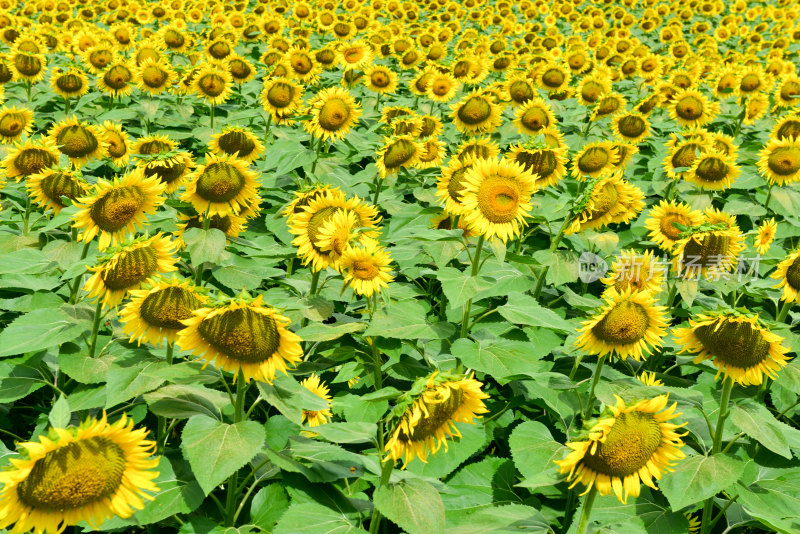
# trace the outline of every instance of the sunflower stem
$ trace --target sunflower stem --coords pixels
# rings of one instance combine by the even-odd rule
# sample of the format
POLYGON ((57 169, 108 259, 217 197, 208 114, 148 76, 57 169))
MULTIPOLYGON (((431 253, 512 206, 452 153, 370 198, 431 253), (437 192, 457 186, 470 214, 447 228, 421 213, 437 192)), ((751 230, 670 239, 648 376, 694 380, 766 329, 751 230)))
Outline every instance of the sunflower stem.
MULTIPOLYGON (((571 221, 572 217, 568 214, 563 223, 557 235, 551 242, 549 250, 551 254, 555 252, 563 237, 568 225, 571 221)), ((547 265, 543 267, 532 296, 537 299, 538 299, 541 293, 549 266, 547 265)))
POLYGON ((167 365, 172 365, 173 361, 174 347, 173 343, 168 342, 166 350, 166 357, 165 357, 167 365))
POLYGON ((774 184, 774 182, 771 182, 768 188, 768 191, 763 205, 766 211, 767 210, 771 199, 771 195, 774 184))
POLYGON ((95 356, 98 335, 100 323, 102 318, 102 299, 98 298, 93 324, 92 333, 91 339, 89 347, 89 357, 92 358, 95 356))
MULTIPOLYGON (((74 283, 71 289, 69 304, 75 304, 77 297, 78 292, 83 275, 84 274, 80 274, 74 279, 74 283)), ((87 240, 83 248, 80 260, 82 261, 86 258, 91 241, 87 240)))
MULTIPOLYGON (((311 281, 311 285, 308 294, 307 298, 310 298, 316 295, 321 271, 313 271, 311 281)), ((307 326, 309 321, 308 317, 303 317, 301 324, 301 328, 307 326)))
POLYGON ((65 111, 64 109, 65 115, 68 115, 70 111, 70 102, 68 97, 64 97, 65 105, 65 111))
POLYGON ((215 107, 212 103, 210 106, 210 128, 213 129, 214 127, 215 111, 215 107))
MULTIPOLYGON (((390 458, 386 457, 382 462, 379 484, 376 489, 387 485, 394 467, 394 461, 390 458)), ((382 516, 378 509, 374 508, 370 523, 370 527, 369 534, 378 534, 382 517, 382 516)))
POLYGON ((792 306, 793 301, 787 300, 782 306, 776 318, 776 322, 780 323, 784 323, 788 314, 788 313, 792 306))
POLYGON ((577 534, 586 534, 593 505, 597 492, 596 486, 594 484, 585 499, 583 509, 577 529, 577 534))
MULTIPOLYGON (((729 377, 725 377, 723 384, 723 389, 721 394, 719 414, 714 434, 711 453, 712 455, 716 454, 720 451, 721 447, 724 424, 728 414, 728 406, 733 386, 733 380, 729 377)), ((708 534, 711 524, 711 519, 714 503, 714 497, 712 496, 705 501, 702 515, 701 534, 708 534)))
MULTIPOLYGON (((312 180, 315 181, 313 176, 315 172, 318 162, 322 146, 324 141, 323 138, 320 138, 316 148, 315 154, 315 158, 310 172, 312 180)), ((313 141, 313 136, 312 139, 313 141)))
MULTIPOLYGON (((264 142, 265 148, 267 145, 270 132, 271 129, 272 117, 271 113, 267 113, 267 117, 265 131, 264 142)), ((268 157, 269 151, 265 149, 265 162, 268 157)))
MULTIPOLYGON (((238 486, 238 471, 235 471, 229 478, 227 482, 226 513, 226 526, 233 526, 236 518, 236 497, 240 488, 238 486)), ((244 378, 241 368, 236 375, 236 394, 234 406, 234 423, 238 423, 244 420, 244 402, 248 386, 244 378)))
POLYGON ((379 176, 381 175, 376 175, 374 186, 374 194, 372 204, 377 207, 378 200, 380 195, 384 179, 379 176))
MULTIPOLYGON (((480 258, 484 241, 483 235, 478 237, 478 239, 474 255, 472 257, 471 277, 477 276, 481 263, 480 258)), ((468 299, 463 306, 463 313, 462 318, 461 333, 460 337, 466 338, 469 330, 469 321, 471 309, 472 299, 468 299)), ((461 372, 461 364, 459 360, 457 364, 457 372, 461 372)))
POLYGON ((605 360, 605 356, 600 356, 593 376, 588 399, 583 416, 584 421, 591 416, 595 400, 595 389, 601 375, 605 360))
POLYGON ((742 110, 739 116, 739 118, 734 131, 733 136, 734 140, 740 132, 742 124, 746 114, 746 107, 745 101, 743 96, 740 103, 741 107, 742 105, 742 110))

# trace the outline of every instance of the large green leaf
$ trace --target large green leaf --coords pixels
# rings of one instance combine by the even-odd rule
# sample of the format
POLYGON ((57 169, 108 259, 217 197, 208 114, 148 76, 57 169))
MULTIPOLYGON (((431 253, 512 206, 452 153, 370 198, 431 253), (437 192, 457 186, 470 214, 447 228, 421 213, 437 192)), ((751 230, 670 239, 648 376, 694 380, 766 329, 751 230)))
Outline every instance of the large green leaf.
POLYGON ((363 335, 402 339, 437 339, 446 338, 455 333, 455 326, 450 323, 444 322, 431 323, 427 320, 424 307, 419 302, 412 300, 394 302, 384 309, 379 309, 374 315, 371 323, 363 335))
POLYGON ((460 357, 464 365, 475 370, 486 373, 502 383, 509 381, 504 379, 519 375, 532 375, 545 371, 550 368, 551 364, 540 364, 541 358, 549 352, 549 347, 537 346, 527 342, 510 340, 498 338, 474 341, 462 338, 452 344, 451 353, 460 357))
MULTIPOLYGON (((686 534, 688 530, 688 521, 682 514, 671 510, 669 505, 663 498, 646 487, 642 487, 639 497, 629 497, 626 503, 621 503, 614 495, 602 496, 597 496, 592 509, 590 522, 587 533, 609 533, 624 532, 628 534, 686 534)), ((583 500, 568 533, 573 534, 577 533, 578 519, 582 512, 583 500)))
POLYGON ((0 333, 0 356, 16 355, 39 350, 63 344, 73 340, 86 330, 91 329, 91 322, 89 317, 77 314, 71 306, 65 305, 59 308, 52 308, 35 310, 17 318, 0 333))
POLYGON ((264 445, 266 434, 263 426, 255 421, 244 421, 233 424, 228 424, 203 415, 197 415, 190 418, 183 429, 181 446, 185 457, 188 461, 202 490, 207 495, 232 474, 253 458, 264 445))
POLYGON ((273 406, 282 414, 294 423, 301 424, 303 409, 314 411, 325 410, 329 408, 327 402, 298 383, 293 377, 278 374, 272 384, 257 382, 257 386, 261 395, 267 403, 273 406))
POLYGON ((183 238, 193 266, 197 267, 204 263, 209 263, 218 264, 223 262, 228 254, 225 252, 226 244, 226 239, 225 235, 221 230, 214 228, 206 230, 199 228, 190 228, 184 233, 183 238))
POLYGON ((717 454, 710 456, 695 455, 679 461, 674 468, 675 472, 666 474, 659 484, 661 490, 667 498, 672 507, 676 511, 714 496, 720 491, 734 484, 741 476, 745 467, 745 463, 737 458, 722 454, 717 454))
POLYGON ((731 421, 740 430, 770 450, 787 458, 792 458, 791 449, 800 449, 800 431, 788 425, 777 420, 774 416, 763 404, 750 400, 746 400, 733 406, 731 410, 731 421))
POLYGON ((547 519, 537 510, 533 507, 519 504, 511 504, 502 506, 492 506, 447 513, 447 523, 446 534, 464 534, 515 533, 550 534, 554 531, 549 527, 547 519))
POLYGON ((373 496, 374 505, 384 516, 410 534, 427 534, 441 532, 445 526, 445 512, 441 497, 436 489, 428 483, 420 479, 405 479, 398 482, 377 488, 373 496))
POLYGON ((0 403, 10 403, 22 398, 48 384, 45 375, 39 370, 42 360, 42 355, 40 354, 0 361, 0 403))
POLYGON ((301 533, 314 534, 368 534, 345 515, 321 504, 311 503, 303 503, 290 506, 281 517, 272 532, 274 534, 297 534, 301 533))
POLYGON ((187 418, 197 415, 205 415, 221 420, 223 409, 230 405, 230 398, 224 393, 201 386, 172 384, 142 395, 153 413, 162 417, 177 418, 187 418))
POLYGON ((567 450, 562 444, 554 440, 549 429, 539 421, 526 421, 515 427, 509 438, 509 445, 515 466, 524 477, 523 485, 530 488, 546 486, 551 486, 558 482, 564 476, 559 474, 554 460, 563 459, 567 450))
POLYGON ((273 483, 262 488, 254 495, 250 508, 250 521, 254 524, 267 531, 271 530, 289 506, 289 502, 286 493, 281 484, 277 483, 273 483))
POLYGON ((535 298, 521 293, 513 293, 509 295, 507 304, 498 308, 498 312, 506 319, 512 323, 533 326, 548 328, 556 331, 569 332, 573 331, 573 326, 567 321, 551 310, 543 307, 539 305, 535 298))

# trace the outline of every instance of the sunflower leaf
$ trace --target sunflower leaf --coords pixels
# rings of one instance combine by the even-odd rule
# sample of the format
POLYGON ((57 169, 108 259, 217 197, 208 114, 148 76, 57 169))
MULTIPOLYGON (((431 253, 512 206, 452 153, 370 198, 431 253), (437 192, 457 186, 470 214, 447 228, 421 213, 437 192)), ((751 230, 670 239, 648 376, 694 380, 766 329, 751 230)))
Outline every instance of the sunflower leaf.
POLYGON ((406 479, 394 484, 380 487, 375 490, 373 499, 375 507, 386 517, 410 534, 426 534, 443 531, 445 526, 445 515, 444 507, 441 497, 435 488, 421 479, 406 479))
POLYGON ((788 425, 777 420, 764 405, 747 400, 733 406, 731 414, 731 421, 740 430, 768 449, 786 458, 792 459, 791 449, 800 449, 800 431, 788 425))
POLYGON ((734 484, 743 474, 746 464, 741 460, 731 456, 722 454, 716 454, 711 456, 696 455, 680 461, 674 467, 675 471, 665 476, 659 483, 659 487, 670 503, 673 509, 677 511, 714 496, 720 491, 734 484))

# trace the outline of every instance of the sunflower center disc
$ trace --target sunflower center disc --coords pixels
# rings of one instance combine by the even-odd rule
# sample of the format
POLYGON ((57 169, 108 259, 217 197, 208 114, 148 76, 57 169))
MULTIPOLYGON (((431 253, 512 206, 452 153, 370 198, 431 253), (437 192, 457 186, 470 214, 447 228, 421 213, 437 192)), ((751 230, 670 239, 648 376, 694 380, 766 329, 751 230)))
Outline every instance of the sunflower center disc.
POLYGON ((592 332, 595 336, 609 344, 628 345, 642 340, 649 326, 649 316, 642 305, 631 301, 624 301, 615 305, 593 328, 592 332))
POLYGON ((313 65, 309 57, 303 56, 295 56, 291 61, 291 66, 298 74, 303 75, 308 73, 312 69, 313 65))
POLYGON ((660 222, 660 229, 662 233, 670 239, 674 241, 678 241, 681 231, 672 223, 682 224, 680 225, 688 226, 689 221, 683 216, 676 214, 671 214, 664 217, 660 222))
POLYGON ((509 94, 512 99, 513 100, 518 103, 524 103, 533 98, 534 94, 529 84, 524 81, 514 81, 509 88, 509 94))
POLYGON ((0 118, 0 135, 7 137, 15 137, 21 133, 25 124, 25 118, 23 114, 19 113, 7 113, 0 118))
POLYGON ((696 157, 696 152, 700 148, 697 144, 689 143, 678 149, 672 157, 671 160, 673 168, 691 167, 696 157))
POLYGON ((704 348, 721 362, 731 366, 744 369, 754 366, 768 358, 770 343, 764 339, 760 331, 747 322, 734 322, 723 320, 719 320, 713 324, 700 326, 694 329, 694 334, 701 342, 704 348))
POLYGON ((127 148, 122 137, 114 131, 107 131, 105 133, 106 141, 108 144, 108 152, 112 158, 118 158, 123 156, 127 153, 127 148))
POLYGON ((528 129, 537 131, 549 125, 549 119, 545 111, 539 108, 532 108, 524 113, 521 119, 521 121, 528 129))
POLYGON ((110 68, 103 76, 103 82, 113 89, 118 90, 123 89, 131 79, 131 73, 125 66, 117 65, 110 68))
POLYGON ((792 263, 787 270, 786 277, 787 282, 792 288, 796 290, 800 290, 800 259, 796 259, 792 263))
POLYGON ((598 103, 597 110, 597 115, 602 116, 610 114, 614 112, 618 109, 620 105, 619 101, 615 98, 604 98, 598 103))
POLYGON ((448 194, 455 202, 460 202, 461 200, 463 186, 463 181, 467 172, 472 166, 465 166, 453 172, 448 183, 448 194))
POLYGON ((73 74, 68 74, 60 76, 56 80, 56 86, 61 90, 65 92, 70 92, 70 93, 79 91, 83 85, 82 80, 77 76, 73 74))
POLYGON ((319 238, 320 230, 327 221, 331 219, 340 208, 331 206, 327 206, 314 213, 311 217, 308 223, 307 232, 308 238, 313 248, 318 252, 322 252, 316 244, 319 238))
POLYGON ((371 77, 371 81, 373 85, 379 88, 384 88, 388 86, 390 82, 390 78, 383 72, 379 71, 374 73, 373 73, 371 77))
POLYGON ((351 110, 347 103, 339 98, 333 98, 324 103, 319 112, 318 121, 323 130, 330 131, 334 131, 338 130, 346 123, 350 116, 351 110))
POLYGON ((207 74, 200 78, 198 85, 205 96, 216 97, 220 95, 224 92, 226 84, 222 76, 211 73, 212 74, 207 74))
POLYGON ((514 220, 518 214, 520 192, 518 183, 512 178, 496 176, 490 176, 482 181, 477 194, 479 209, 486 219, 493 223, 507 223, 514 220))
POLYGON ((222 42, 217 42, 212 45, 209 49, 209 54, 216 59, 220 59, 226 57, 230 52, 230 48, 226 43, 222 42))
POLYGON ((463 105, 458 110, 458 116, 461 121, 468 125, 477 125, 487 120, 491 114, 491 107, 488 101, 481 97, 472 97, 463 105))
POLYGON ((90 61, 94 67, 100 69, 106 67, 110 63, 113 58, 113 56, 111 52, 107 50, 98 50, 91 54, 90 61))
POLYGON ((754 91, 760 87, 761 82, 758 76, 754 74, 746 74, 742 79, 740 83, 740 89, 745 92, 750 92, 754 91))
POLYGON ((141 317, 151 326, 176 330, 186 327, 180 321, 190 318, 193 310, 197 309, 200 305, 200 301, 188 290, 183 287, 171 286, 146 296, 142 303, 140 310, 141 317))
POLYGON ((709 182, 718 182, 724 180, 728 175, 729 168, 727 164, 719 158, 713 157, 705 157, 698 165, 696 171, 696 175, 704 181, 709 182))
POLYGON ((639 117, 630 115, 622 118, 619 122, 619 131, 625 136, 631 138, 635 138, 643 134, 646 128, 645 122, 639 117))
POLYGON ((439 80, 433 84, 432 88, 432 92, 436 95, 441 97, 447 94, 450 90, 452 86, 449 81, 439 80))
POLYGON ((139 188, 135 186, 129 186, 111 190, 93 203, 90 212, 92 219, 102 230, 110 232, 117 231, 128 225, 145 202, 145 197, 139 188))
POLYGON ((253 142, 244 132, 238 131, 231 131, 221 136, 218 140, 219 147, 225 152, 229 154, 238 154, 238 157, 243 158, 251 154, 255 148, 255 144, 253 142))
POLYGON ((57 160, 47 151, 39 148, 30 148, 21 151, 15 160, 14 165, 20 170, 23 175, 28 175, 37 173, 56 164, 57 160))
POLYGON ((554 153, 550 150, 541 150, 533 153, 527 152, 522 152, 517 155, 516 161, 524 166, 526 170, 538 175, 540 179, 544 179, 550 176, 555 170, 557 166, 557 161, 554 153))
POLYGON ((198 179, 196 188, 197 192, 203 199, 214 202, 228 202, 237 196, 243 189, 245 185, 245 176, 235 167, 227 163, 221 162, 209 164, 198 179))
POLYGON ((47 176, 41 181, 40 186, 43 193, 53 202, 60 206, 62 205, 60 197, 64 196, 73 200, 84 191, 79 186, 77 182, 72 176, 62 173, 54 173, 47 176))
POLYGON ((800 149, 794 146, 790 147, 778 147, 774 149, 768 158, 767 164, 771 171, 780 176, 788 176, 796 173, 800 168, 800 149))
POLYGON ((39 510, 65 511, 73 510, 113 495, 122 483, 126 462, 124 451, 115 443, 106 437, 96 436, 86 439, 76 441, 48 453, 42 458, 36 461, 29 476, 18 485, 17 490, 18 498, 26 505, 39 510))
POLYGON ((156 154, 169 151, 172 147, 167 143, 158 139, 154 139, 141 144, 139 148, 139 154, 145 155, 156 154))
POLYGON ((800 83, 789 81, 782 86, 780 90, 780 94, 781 98, 785 101, 790 102, 796 98, 800 93, 800 83))
POLYGON ((160 88, 165 84, 168 78, 168 74, 160 68, 154 66, 150 66, 145 68, 141 76, 143 81, 148 87, 155 88, 160 88))
POLYGON ((198 327, 198 332, 206 342, 226 356, 235 360, 255 363, 269 359, 278 350, 279 342, 279 334, 275 322, 271 317, 260 314, 248 308, 232 310, 227 310, 220 314, 202 321, 198 327))
POLYGON ((424 411, 422 416, 411 429, 410 441, 420 441, 430 437, 435 437, 436 431, 446 424, 461 406, 464 399, 464 393, 458 386, 446 386, 442 385, 425 392, 420 399, 427 410, 427 416, 424 411))
POLYGON ((604 91, 604 89, 602 85, 596 82, 590 81, 583 85, 581 89, 581 95, 585 101, 592 103, 596 102, 601 95, 604 91))
POLYGON ((416 153, 416 149, 414 143, 406 139, 401 139, 391 144, 387 149, 384 155, 383 162, 387 169, 393 169, 398 168, 413 158, 416 153))
POLYGON ((578 168, 583 172, 588 174, 601 170, 609 161, 609 153, 605 148, 599 147, 590 147, 581 156, 578 161, 578 168))
POLYGON ((15 66, 20 73, 26 76, 36 76, 42 69, 41 61, 37 57, 20 54, 15 58, 15 66))
POLYGON ((679 101, 676 105, 676 112, 679 117, 688 120, 695 120, 701 117, 703 113, 703 103, 698 98, 691 96, 686 96, 679 101))
POLYGON ((723 234, 706 234, 700 236, 700 241, 698 242, 697 238, 693 238, 688 241, 684 249, 684 262, 689 268, 717 266, 729 256, 730 237, 723 234))
POLYGON ((70 157, 83 157, 93 152, 98 146, 98 141, 92 132, 80 125, 70 125, 60 130, 56 138, 56 142, 62 152, 70 157))
POLYGON ((355 261, 353 264, 353 273, 355 277, 361 280, 372 280, 379 274, 379 270, 373 263, 366 261, 355 261))
POLYGON ((121 290, 129 288, 142 282, 157 271, 157 251, 151 246, 144 246, 128 251, 122 252, 117 260, 116 264, 105 272, 103 276, 104 283, 109 289, 116 290, 121 290))
POLYGON ((280 82, 271 87, 267 94, 267 99, 271 105, 277 108, 283 108, 289 105, 292 101, 294 97, 294 88, 288 84, 280 82))
POLYGON ((556 88, 561 86, 564 82, 565 78, 564 74, 560 71, 555 69, 551 69, 543 74, 542 79, 543 83, 547 86, 552 88, 556 88))
POLYGON ((646 465, 661 443, 662 437, 659 423, 652 414, 637 412, 626 412, 619 415, 610 429, 604 442, 598 443, 595 454, 587 453, 583 459, 583 463, 595 471, 613 477, 623 477, 633 474, 646 465))

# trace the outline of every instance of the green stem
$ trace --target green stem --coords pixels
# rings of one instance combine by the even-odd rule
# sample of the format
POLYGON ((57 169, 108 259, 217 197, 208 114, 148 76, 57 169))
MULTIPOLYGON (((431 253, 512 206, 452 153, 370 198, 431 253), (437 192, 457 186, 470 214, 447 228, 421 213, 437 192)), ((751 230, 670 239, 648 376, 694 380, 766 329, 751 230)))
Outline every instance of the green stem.
MULTIPOLYGON (((236 499, 238 487, 238 470, 229 477, 228 481, 226 505, 226 526, 234 526, 236 505, 236 499)), ((244 420, 244 411, 243 409, 247 388, 242 371, 239 369, 236 381, 236 394, 234 408, 234 423, 238 423, 244 420)))
POLYGON ((166 363, 171 366, 173 362, 174 346, 171 342, 167 344, 166 355, 166 363))
POLYGON ((672 312, 673 303, 677 292, 677 284, 673 283, 670 288, 669 291, 666 302, 666 308, 672 312))
POLYGON ((734 131, 733 138, 736 138, 740 132, 746 112, 745 107, 744 97, 742 97, 740 104, 743 108, 741 112, 737 123, 734 131))
MULTIPOLYGON (((202 285, 203 268, 203 264, 201 264, 196 267, 195 272, 195 278, 194 283, 198 286, 202 285)), ((210 224, 210 218, 209 214, 210 206, 210 202, 203 216, 203 229, 204 233, 209 231, 210 224)))
POLYGON ((595 388, 601 376, 605 360, 605 355, 598 358, 598 363, 594 372, 588 399, 585 410, 583 414, 583 418, 585 421, 587 417, 591 417, 592 412, 595 400, 595 388))
POLYGON ((65 105, 65 115, 68 115, 70 111, 70 102, 68 97, 64 97, 65 105))
MULTIPOLYGON (((561 241, 566 230, 571 220, 570 214, 568 214, 563 223, 558 233, 551 243, 549 250, 552 254, 556 250, 561 241)), ((540 275, 533 293, 534 298, 538 299, 542 291, 546 275, 550 267, 545 265, 540 275)))
POLYGON ((435 101, 431 100, 429 114, 431 116, 435 116, 433 115, 434 109, 435 101))
POLYGON ((214 127, 215 111, 215 107, 212 103, 210 106, 210 128, 213 129, 214 127))
MULTIPOLYGON (((312 297, 316 295, 320 276, 322 271, 313 271, 311 280, 311 284, 310 289, 308 294, 308 298, 312 297)), ((301 327, 307 326, 309 319, 306 317, 304 317, 301 322, 301 327)))
POLYGON ((267 117, 266 124, 264 140, 265 150, 265 162, 268 157, 269 152, 266 148, 268 144, 268 140, 271 128, 272 116, 270 113, 267 113, 267 117))
POLYGON ((774 184, 774 182, 771 182, 768 188, 768 192, 765 200, 764 205, 765 210, 768 210, 768 207, 771 199, 771 195, 774 184))
POLYGON ((375 189, 373 198, 372 202, 373 206, 378 207, 378 200, 381 192, 384 179, 377 175, 375 179, 374 188, 375 189))
MULTIPOLYGON (((320 138, 316 148, 314 162, 313 162, 310 174, 314 175, 318 162, 321 150, 322 147, 324 142, 323 138, 320 138)), ((312 180, 314 179, 312 175, 312 180)))
MULTIPOLYGON (((725 420, 728 414, 728 406, 733 386, 733 380, 729 378, 725 378, 724 380, 717 423, 714 434, 711 453, 712 455, 716 454, 720 451, 725 420)), ((714 497, 712 496, 705 501, 702 515, 701 534, 708 534, 711 524, 711 517, 714 505, 714 497)))
MULTIPOLYGON (((74 280, 73 286, 71 289, 70 298, 69 300, 70 304, 75 304, 76 300, 83 274, 79 274, 74 280)), ((83 248, 80 260, 84 260, 86 258, 91 241, 88 239, 83 248)))
POLYGON ((782 306, 778 315, 775 321, 779 323, 784 323, 789 311, 792 307, 793 301, 787 300, 782 306))
POLYGON ((593 485, 586 497, 581 516, 577 529, 577 534, 586 534, 593 505, 597 492, 596 485, 593 485))
MULTIPOLYGON (((470 276, 473 277, 477 276, 480 266, 480 258, 484 242, 484 238, 481 234, 478 239, 476 246, 475 253, 472 258, 472 267, 470 276)), ((469 328, 469 321, 471 309, 472 299, 468 299, 463 306, 462 322, 461 329, 461 337, 463 338, 467 336, 469 328)), ((456 366, 460 368, 460 363, 456 366)))
POLYGON ((94 319, 91 339, 89 347, 89 357, 92 358, 95 356, 98 335, 100 323, 102 318, 102 299, 98 298, 94 319))
POLYGON ((382 364, 380 356, 380 352, 377 346, 376 338, 369 338, 373 360, 373 374, 374 386, 376 391, 382 389, 383 382, 382 371, 382 364))
MULTIPOLYGON (((394 467, 394 461, 390 458, 385 458, 382 463, 381 470, 381 474, 378 488, 382 487, 387 485, 394 467)), ((379 532, 380 524, 382 518, 381 514, 375 506, 370 522, 370 527, 369 534, 376 534, 379 532)))

